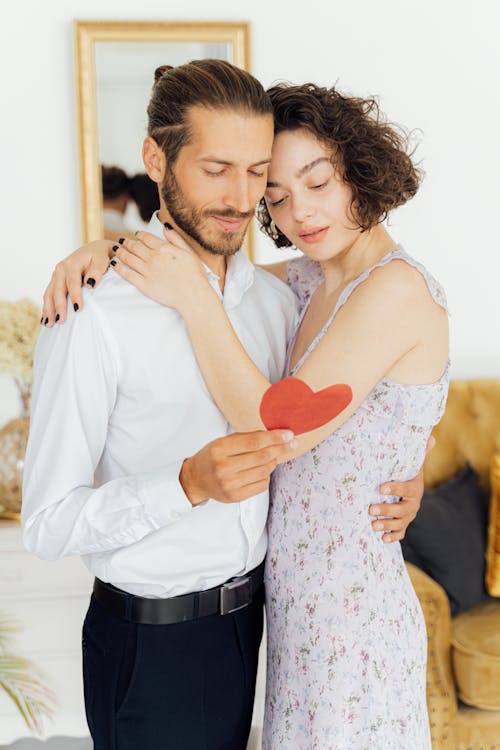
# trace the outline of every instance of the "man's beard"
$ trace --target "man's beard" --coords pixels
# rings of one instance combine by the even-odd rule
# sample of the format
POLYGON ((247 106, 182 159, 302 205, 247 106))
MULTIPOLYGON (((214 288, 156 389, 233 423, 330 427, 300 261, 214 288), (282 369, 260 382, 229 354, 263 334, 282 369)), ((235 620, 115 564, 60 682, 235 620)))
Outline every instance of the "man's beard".
POLYGON ((214 240, 209 238, 203 230, 204 223, 211 216, 241 219, 249 219, 253 216, 253 212, 242 213, 229 209, 220 210, 215 213, 213 211, 207 212, 200 211, 193 206, 181 189, 173 171, 167 166, 164 180, 161 186, 161 195, 172 218, 178 227, 186 234, 198 243, 204 250, 215 255, 232 256, 240 249, 247 227, 241 232, 222 232, 214 245, 214 240))

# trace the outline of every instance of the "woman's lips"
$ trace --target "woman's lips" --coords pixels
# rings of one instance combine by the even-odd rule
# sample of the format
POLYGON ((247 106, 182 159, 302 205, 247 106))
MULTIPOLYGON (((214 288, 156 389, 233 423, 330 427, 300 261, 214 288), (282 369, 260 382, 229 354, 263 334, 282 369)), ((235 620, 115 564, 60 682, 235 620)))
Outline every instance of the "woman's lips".
POLYGON ((239 229, 242 225, 244 221, 243 219, 227 218, 223 217, 213 216, 213 218, 224 231, 235 231, 239 229))
POLYGON ((322 240, 325 236, 328 231, 329 227, 327 226, 325 227, 313 228, 304 232, 299 234, 301 240, 309 244, 315 243, 322 240))

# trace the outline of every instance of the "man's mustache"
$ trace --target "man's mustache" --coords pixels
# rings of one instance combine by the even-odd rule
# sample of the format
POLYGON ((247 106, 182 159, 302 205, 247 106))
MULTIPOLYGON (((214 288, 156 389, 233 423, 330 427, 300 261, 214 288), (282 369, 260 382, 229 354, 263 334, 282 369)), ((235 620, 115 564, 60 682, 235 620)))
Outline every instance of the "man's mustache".
POLYGON ((208 217, 228 218, 241 219, 251 219, 254 215, 254 210, 248 212, 242 213, 229 209, 225 209, 217 212, 212 211, 208 212, 204 215, 208 217))

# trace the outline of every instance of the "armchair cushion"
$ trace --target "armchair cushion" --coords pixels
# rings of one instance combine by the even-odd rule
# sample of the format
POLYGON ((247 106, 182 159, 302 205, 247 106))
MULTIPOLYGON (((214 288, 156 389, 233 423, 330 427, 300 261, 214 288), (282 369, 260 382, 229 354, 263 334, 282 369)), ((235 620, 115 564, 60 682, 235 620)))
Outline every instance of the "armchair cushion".
POLYGON ((404 558, 423 570, 443 587, 448 595, 452 616, 465 611, 479 604, 488 598, 484 583, 487 518, 487 496, 480 484, 478 474, 468 465, 461 474, 431 490, 425 491, 421 509, 415 521, 408 527, 405 539, 401 542, 404 558))
POLYGON ((452 622, 452 659, 459 697, 464 703, 481 709, 500 710, 500 602, 493 600, 458 616, 452 622))

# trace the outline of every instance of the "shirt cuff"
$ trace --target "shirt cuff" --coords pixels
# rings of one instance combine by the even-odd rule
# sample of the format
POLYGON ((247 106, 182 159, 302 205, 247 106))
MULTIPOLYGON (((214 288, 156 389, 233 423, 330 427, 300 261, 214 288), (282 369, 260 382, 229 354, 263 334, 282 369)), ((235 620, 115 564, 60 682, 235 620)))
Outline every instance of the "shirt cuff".
POLYGON ((165 467, 141 476, 139 483, 139 494, 143 503, 146 513, 152 517, 159 528, 174 522, 194 508, 187 497, 180 483, 179 478, 184 459, 182 459, 165 467))

